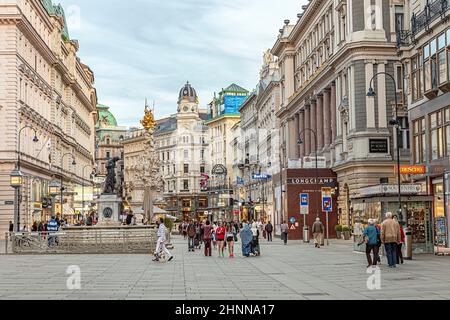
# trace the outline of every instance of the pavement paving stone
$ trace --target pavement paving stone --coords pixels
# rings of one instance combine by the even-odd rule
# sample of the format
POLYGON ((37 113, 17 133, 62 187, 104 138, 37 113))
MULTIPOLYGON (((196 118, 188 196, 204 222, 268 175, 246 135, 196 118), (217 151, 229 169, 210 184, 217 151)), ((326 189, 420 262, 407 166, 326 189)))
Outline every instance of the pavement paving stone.
POLYGON ((33 299, 37 298, 54 299, 121 299, 194 300, 203 299, 225 301, 236 299, 274 300, 309 300, 352 299, 356 300, 375 299, 450 299, 450 273, 442 271, 448 269, 450 258, 421 255, 394 270, 388 269, 384 262, 381 267, 381 290, 367 290, 367 281, 371 274, 367 274, 365 256, 352 252, 352 242, 332 241, 331 246, 316 250, 313 245, 305 245, 299 242, 292 242, 286 247, 277 242, 269 244, 262 242, 262 256, 258 258, 243 258, 239 252, 235 259, 213 257, 205 258, 201 252, 188 253, 184 239, 175 237, 173 241, 175 259, 169 263, 153 263, 151 255, 96 255, 24 256, 2 255, 0 259, 0 299, 33 299), (67 276, 67 268, 73 265, 80 266, 82 290, 78 291, 68 290, 66 286, 67 276))

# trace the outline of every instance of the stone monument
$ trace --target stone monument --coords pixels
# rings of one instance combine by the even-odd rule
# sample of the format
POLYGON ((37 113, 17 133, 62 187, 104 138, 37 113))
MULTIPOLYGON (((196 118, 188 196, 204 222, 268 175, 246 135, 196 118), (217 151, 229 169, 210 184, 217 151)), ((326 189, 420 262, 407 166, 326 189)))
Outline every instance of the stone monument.
POLYGON ((118 196, 115 190, 117 189, 116 184, 117 181, 116 176, 116 164, 120 159, 117 157, 109 160, 106 166, 107 170, 107 175, 103 192, 97 201, 98 207, 98 226, 117 226, 121 225, 120 214, 122 203, 122 198, 118 196))
POLYGON ((145 138, 145 151, 140 157, 138 164, 134 166, 136 184, 140 184, 144 186, 144 201, 143 206, 145 219, 148 223, 152 222, 154 215, 154 204, 155 194, 161 192, 163 181, 160 171, 160 163, 158 155, 155 149, 154 136, 155 128, 157 124, 154 118, 153 111, 149 109, 149 108, 146 102, 144 118, 140 121, 145 130, 144 136, 145 138))

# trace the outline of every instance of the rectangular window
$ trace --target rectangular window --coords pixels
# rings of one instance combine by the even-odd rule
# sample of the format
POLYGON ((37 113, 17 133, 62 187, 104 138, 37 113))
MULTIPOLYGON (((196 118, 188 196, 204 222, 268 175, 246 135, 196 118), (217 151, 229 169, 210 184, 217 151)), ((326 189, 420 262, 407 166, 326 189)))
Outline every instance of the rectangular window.
POLYGON ((401 91, 402 90, 403 78, 402 66, 396 66, 396 77, 397 91, 401 91))
POLYGON ((188 191, 189 189, 189 180, 183 180, 183 189, 184 191, 188 191))
POLYGON ((424 60, 429 58, 430 54, 430 51, 429 44, 428 44, 424 46, 423 49, 423 58, 424 60))
POLYGON ((418 164, 423 163, 424 163, 425 157, 425 149, 426 145, 425 140, 425 119, 423 118, 414 122, 413 127, 414 140, 413 138, 414 146, 413 144, 414 152, 414 163, 418 164))
POLYGON ((189 172, 189 164, 184 164, 184 174, 188 174, 189 172))
POLYGON ((184 159, 188 159, 189 157, 189 151, 188 150, 184 150, 184 159))
POLYGON ((437 62, 437 58, 434 54, 430 60, 431 70, 431 87, 432 89, 436 89, 438 84, 438 77, 437 62))
POLYGON ((437 41, 435 37, 430 43, 430 54, 432 57, 435 53, 436 55, 437 45, 437 41))
POLYGON ((200 169, 200 173, 205 173, 205 166, 201 166, 200 169))
POLYGON ((439 77, 439 84, 442 84, 446 82, 447 80, 447 68, 446 57, 447 53, 444 51, 443 51, 439 53, 438 58, 439 77))
POLYGON ((445 128, 446 147, 446 156, 450 156, 450 125, 447 125, 445 128))
POLYGON ((443 116, 443 111, 439 111, 430 115, 431 142, 431 160, 435 160, 439 159, 443 157, 445 153, 444 147, 444 143, 443 116))
POLYGON ((424 80, 423 78, 424 84, 424 92, 431 90, 431 70, 430 61, 429 59, 424 62, 423 70, 424 74, 424 80))
POLYGON ((441 50, 445 48, 446 44, 445 33, 441 34, 438 38, 438 50, 441 50))

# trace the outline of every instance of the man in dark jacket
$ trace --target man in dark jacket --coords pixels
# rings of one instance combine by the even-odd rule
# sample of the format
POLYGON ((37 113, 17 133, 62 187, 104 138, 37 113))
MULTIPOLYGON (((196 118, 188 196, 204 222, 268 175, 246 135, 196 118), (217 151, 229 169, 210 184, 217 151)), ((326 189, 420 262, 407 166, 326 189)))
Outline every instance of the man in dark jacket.
POLYGON ((270 221, 269 221, 267 225, 266 226, 265 230, 267 234, 267 238, 268 242, 272 242, 273 241, 272 236, 273 230, 273 226, 270 221))
POLYGON ((13 232, 14 230, 14 225, 12 221, 10 221, 9 224, 9 232, 13 232))
POLYGON ((313 224, 312 228, 312 232, 314 237, 315 245, 316 248, 321 248, 322 243, 324 234, 325 228, 323 224, 320 219, 321 218, 317 218, 315 223, 313 224))

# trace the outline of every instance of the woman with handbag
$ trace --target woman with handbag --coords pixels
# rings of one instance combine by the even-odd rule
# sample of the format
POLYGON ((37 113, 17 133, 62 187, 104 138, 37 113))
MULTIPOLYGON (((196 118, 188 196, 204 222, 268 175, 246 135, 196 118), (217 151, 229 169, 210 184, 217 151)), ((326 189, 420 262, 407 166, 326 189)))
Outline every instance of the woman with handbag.
POLYGON ((369 225, 364 231, 364 237, 366 245, 366 253, 368 264, 367 268, 376 267, 378 262, 378 257, 379 249, 381 245, 381 237, 380 239, 381 234, 380 230, 375 226, 375 221, 372 219, 369 220, 369 225), (371 253, 373 253, 373 258, 372 260, 371 253))

